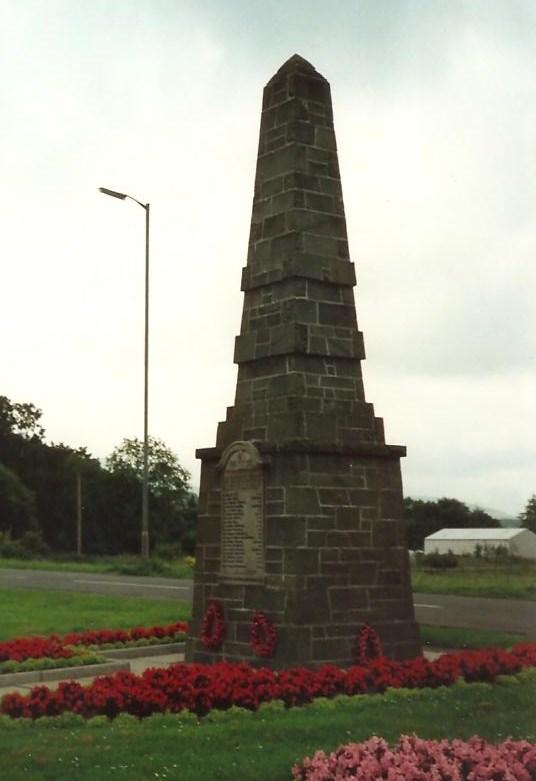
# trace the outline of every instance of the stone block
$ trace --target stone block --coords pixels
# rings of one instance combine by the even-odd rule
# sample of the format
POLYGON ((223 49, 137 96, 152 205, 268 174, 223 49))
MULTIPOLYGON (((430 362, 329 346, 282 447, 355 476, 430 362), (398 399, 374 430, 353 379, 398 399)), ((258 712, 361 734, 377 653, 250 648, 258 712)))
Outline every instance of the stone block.
POLYGON ((255 357, 255 352, 257 340, 255 332, 241 334, 235 337, 234 363, 240 364, 244 362, 253 360, 255 357))
POLYGON ((333 416, 321 413, 310 411, 304 412, 305 436, 313 442, 333 442, 335 438, 336 425, 336 421, 333 416))
POLYGON ((372 534, 373 544, 380 549, 394 547, 400 544, 399 531, 400 524, 393 520, 377 520, 373 526, 372 534))
POLYGON ((306 538, 307 528, 305 519, 302 517, 287 517, 278 518, 269 518, 266 522, 266 545, 269 550, 274 545, 285 550, 287 547, 302 546, 306 544, 306 538))
POLYGON ((320 570, 319 553, 318 549, 300 548, 289 548, 284 551, 283 566, 285 573, 303 575, 319 574, 320 570))
MULTIPOLYGON (((352 329, 356 329, 356 321, 355 308, 348 305, 323 302, 319 302, 319 322, 322 324, 352 329)), ((350 337, 350 333, 346 336, 350 337)))
POLYGON ((276 194, 282 192, 285 186, 285 177, 281 175, 275 177, 271 179, 264 179, 260 186, 260 194, 262 198, 267 198, 276 194))
POLYGON ((312 631, 311 627, 286 624, 279 628, 277 651, 277 655, 282 667, 288 667, 296 665, 302 665, 307 666, 311 664, 312 660, 312 631))
POLYGON ((281 213, 273 216, 266 217, 263 222, 262 231, 262 238, 267 239, 286 232, 286 223, 285 214, 281 213))
POLYGON ((263 585, 246 585, 244 588, 244 606, 253 611, 262 611, 267 613, 282 612, 285 606, 286 596, 284 589, 267 588, 263 585))
POLYGON ((282 149, 269 153, 259 157, 257 165, 257 175, 261 181, 272 179, 278 176, 286 174, 292 171, 306 171, 306 158, 305 147, 299 144, 294 143, 286 146, 282 149))
POLYGON ((298 626, 322 623, 329 621, 330 615, 327 592, 327 586, 320 584, 314 584, 305 591, 294 591, 289 594, 287 600, 284 619, 288 623, 298 626))
POLYGON ((291 79, 289 85, 289 95, 309 101, 317 101, 322 107, 326 104, 331 105, 331 96, 329 83, 324 79, 314 79, 307 75, 296 74, 291 79))
POLYGON ((320 508, 317 491, 314 487, 296 487, 291 485, 286 490, 286 509, 288 514, 293 515, 300 515, 304 516, 317 515, 320 513, 320 508))
POLYGON ((349 662, 349 658, 352 654, 351 644, 349 640, 344 638, 335 637, 327 639, 313 639, 312 644, 312 655, 314 660, 318 665, 327 662, 338 664, 341 666, 348 666, 349 662))
POLYGON ((276 114, 276 125, 284 125, 295 120, 309 121, 307 108, 306 104, 302 101, 294 99, 289 99, 277 107, 276 114))
POLYGON ((320 148, 336 151, 336 143, 335 134, 333 128, 320 126, 319 128, 317 125, 315 140, 315 144, 320 148))
POLYGON ((291 209, 287 214, 287 225, 289 230, 298 231, 307 231, 314 235, 314 241, 319 237, 334 237, 338 239, 346 237, 346 227, 344 218, 338 215, 319 211, 313 211, 309 209, 291 209))
POLYGON ((338 507, 351 504, 348 490, 342 487, 330 488, 319 488, 318 492, 320 504, 329 506, 338 507))
POLYGON ((389 490, 382 490, 380 493, 380 511, 382 519, 392 519, 396 520, 401 518, 403 514, 402 496, 399 491, 389 490))
POLYGON ((315 143, 315 125, 308 120, 296 120, 287 124, 286 142, 296 142, 308 145, 315 143))
POLYGON ((352 586, 348 587, 331 587, 328 591, 330 606, 333 613, 349 610, 364 609, 369 606, 369 594, 368 589, 362 586, 352 586))

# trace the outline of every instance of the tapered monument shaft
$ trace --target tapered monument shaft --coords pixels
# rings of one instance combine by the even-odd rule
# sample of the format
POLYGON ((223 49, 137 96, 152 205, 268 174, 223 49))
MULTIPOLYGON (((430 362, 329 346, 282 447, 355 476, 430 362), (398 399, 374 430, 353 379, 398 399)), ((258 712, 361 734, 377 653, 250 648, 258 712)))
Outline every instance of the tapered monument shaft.
POLYGON ((238 371, 235 402, 218 428, 216 447, 196 451, 202 463, 193 621, 186 657, 193 660, 244 659, 278 667, 293 664, 354 663, 356 636, 366 623, 374 627, 388 656, 402 659, 420 652, 412 602, 403 516, 400 463, 405 447, 385 445, 383 424, 365 398, 360 361, 365 358, 362 335, 357 328, 354 298, 355 272, 350 262, 329 84, 307 61, 297 55, 291 57, 265 86, 247 265, 242 276, 244 303, 240 335, 236 338, 235 355, 238 371), (263 633, 271 640, 259 650, 257 626, 260 612, 263 633), (215 633, 214 609, 222 616, 215 633))

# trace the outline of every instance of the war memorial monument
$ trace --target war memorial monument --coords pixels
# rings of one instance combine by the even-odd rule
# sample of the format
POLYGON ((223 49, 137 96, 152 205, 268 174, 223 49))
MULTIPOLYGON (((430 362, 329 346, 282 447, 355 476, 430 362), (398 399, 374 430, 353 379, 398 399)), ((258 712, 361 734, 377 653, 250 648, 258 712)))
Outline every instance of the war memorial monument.
POLYGON ((202 461, 193 611, 186 656, 190 662, 245 661, 274 668, 296 665, 315 667, 330 662, 343 667, 355 663, 356 639, 364 627, 372 627, 389 659, 411 658, 421 653, 413 606, 403 516, 400 460, 406 447, 385 444, 383 423, 365 399, 361 363, 365 356, 363 337, 357 326, 353 288, 356 283, 354 264, 350 261, 329 83, 305 60, 296 54, 283 64, 264 89, 259 145, 247 263, 242 273, 243 311, 240 333, 236 338, 234 360, 238 367, 235 402, 218 426, 215 446, 196 451, 202 461))

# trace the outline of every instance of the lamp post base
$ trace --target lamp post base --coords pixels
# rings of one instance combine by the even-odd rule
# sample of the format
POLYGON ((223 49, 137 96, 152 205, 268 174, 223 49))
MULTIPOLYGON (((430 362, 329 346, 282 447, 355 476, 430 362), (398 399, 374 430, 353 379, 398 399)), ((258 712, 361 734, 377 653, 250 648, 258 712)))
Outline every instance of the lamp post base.
POLYGON ((143 531, 141 535, 141 553, 142 559, 148 559, 150 554, 149 545, 149 535, 148 531, 143 531))

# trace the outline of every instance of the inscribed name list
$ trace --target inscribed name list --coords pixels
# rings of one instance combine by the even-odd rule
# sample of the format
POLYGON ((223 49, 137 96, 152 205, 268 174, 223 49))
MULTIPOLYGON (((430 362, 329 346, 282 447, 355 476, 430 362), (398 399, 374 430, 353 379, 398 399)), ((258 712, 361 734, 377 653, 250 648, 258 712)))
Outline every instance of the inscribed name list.
POLYGON ((264 520, 263 481, 261 469, 249 469, 247 470, 226 471, 224 478, 222 496, 222 574, 237 577, 261 577, 264 573, 264 556, 263 533, 264 520))

